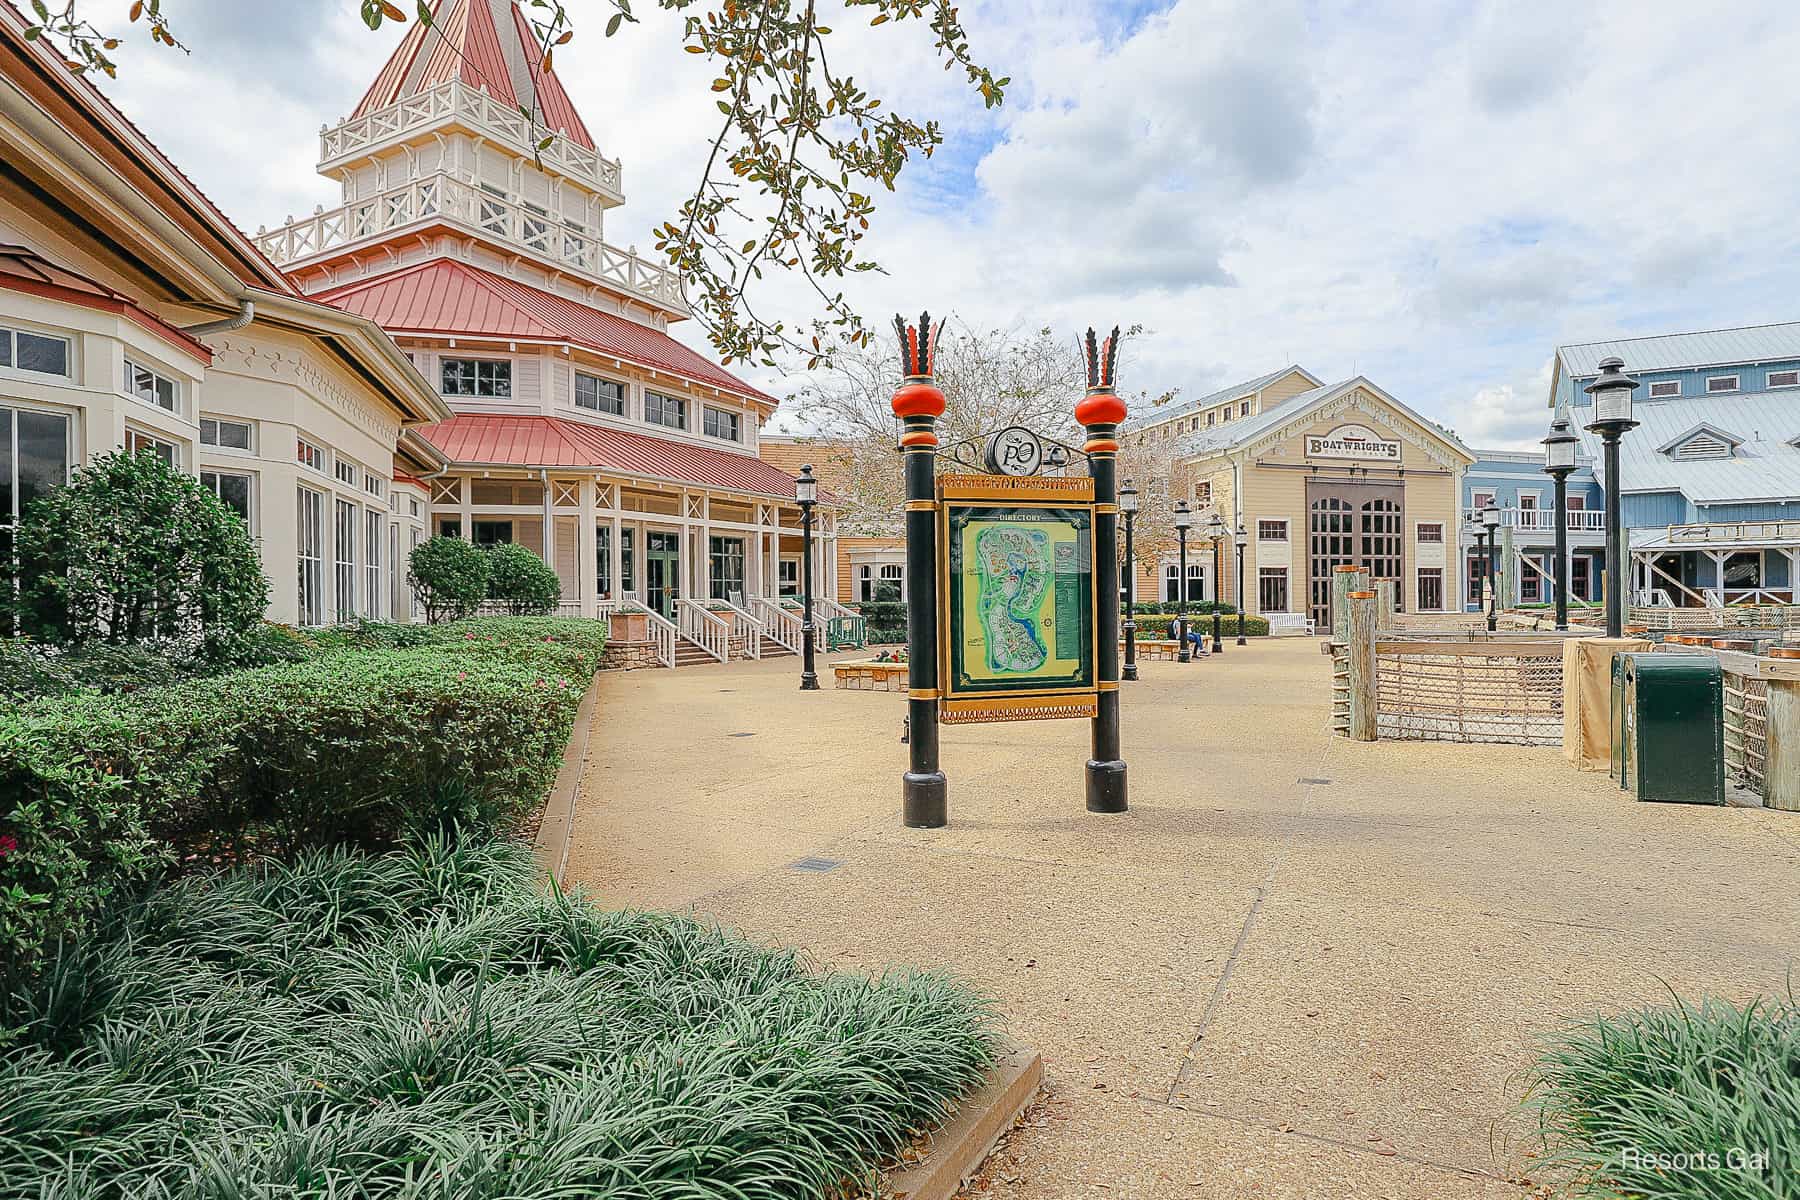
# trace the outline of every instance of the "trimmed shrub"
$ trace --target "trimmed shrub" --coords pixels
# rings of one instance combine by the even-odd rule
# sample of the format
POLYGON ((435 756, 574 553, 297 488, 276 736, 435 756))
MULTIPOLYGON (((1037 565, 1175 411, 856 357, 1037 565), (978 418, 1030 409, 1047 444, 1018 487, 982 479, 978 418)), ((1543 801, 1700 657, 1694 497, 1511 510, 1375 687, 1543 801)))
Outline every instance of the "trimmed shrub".
POLYGON ((414 594, 425 608, 428 622, 435 623, 471 616, 488 596, 490 558, 481 548, 457 538, 435 536, 418 545, 410 554, 408 580, 414 594))
POLYGON ((907 605, 897 600, 865 601, 853 606, 865 619, 867 626, 867 639, 870 644, 903 643, 907 641, 908 631, 907 605))
POLYGON ((243 521, 194 477, 172 469, 149 451, 104 453, 77 470, 71 482, 38 499, 23 514, 17 536, 20 587, 14 610, 19 630, 44 642, 61 646, 157 644, 173 650, 177 658, 226 659, 261 620, 270 594, 254 543, 243 521))
POLYGON ((314 660, 244 671, 118 696, 80 695, 28 704, 0 716, 0 963, 23 968, 44 945, 85 932, 97 914, 177 863, 289 854, 302 847, 343 842, 384 847, 414 827, 509 828, 532 812, 552 783, 582 692, 599 663, 605 627, 596 621, 497 619, 438 629, 441 641, 411 650, 326 649, 314 660))
POLYGON ((513 615, 544 615, 553 611, 561 598, 561 585, 558 576, 541 557, 522 546, 505 543, 491 547, 487 552, 489 558, 488 599, 499 602, 513 615))
MULTIPOLYGON (((1134 616, 1138 640, 1164 640, 1173 636, 1171 631, 1179 619, 1175 616, 1139 614, 1134 616)), ((1267 618, 1254 614, 1246 614, 1243 619, 1244 636, 1266 637, 1270 631, 1267 618)), ((1210 635, 1212 628, 1211 612, 1199 613, 1191 611, 1188 615, 1189 628, 1210 635)), ((1226 612, 1221 617, 1220 625, 1223 634, 1230 637, 1237 636, 1238 619, 1234 612, 1226 612)))

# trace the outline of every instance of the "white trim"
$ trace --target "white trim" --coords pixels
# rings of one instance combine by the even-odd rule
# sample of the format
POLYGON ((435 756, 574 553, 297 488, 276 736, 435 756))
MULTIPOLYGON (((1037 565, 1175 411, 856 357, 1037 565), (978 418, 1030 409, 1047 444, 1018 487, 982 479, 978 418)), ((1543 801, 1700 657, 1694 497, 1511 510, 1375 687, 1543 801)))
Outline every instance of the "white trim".
POLYGON ((1668 380, 1652 381, 1648 384, 1647 399, 1658 399, 1682 396, 1682 380, 1676 380, 1668 380), (1658 392, 1658 388, 1668 388, 1673 387, 1673 391, 1658 392))
POLYGON ((1767 372, 1765 386, 1765 390, 1782 390, 1790 388, 1800 387, 1800 370, 1789 369, 1789 370, 1767 372), (1774 382, 1774 375, 1790 375, 1794 376, 1793 382, 1778 384, 1774 382))
POLYGON ((1729 375, 1719 375, 1709 376, 1705 379, 1704 388, 1705 394, 1710 395, 1728 394, 1740 391, 1741 373, 1734 373, 1729 375), (1730 380, 1730 386, 1723 388, 1715 388, 1713 384, 1725 380, 1730 380))

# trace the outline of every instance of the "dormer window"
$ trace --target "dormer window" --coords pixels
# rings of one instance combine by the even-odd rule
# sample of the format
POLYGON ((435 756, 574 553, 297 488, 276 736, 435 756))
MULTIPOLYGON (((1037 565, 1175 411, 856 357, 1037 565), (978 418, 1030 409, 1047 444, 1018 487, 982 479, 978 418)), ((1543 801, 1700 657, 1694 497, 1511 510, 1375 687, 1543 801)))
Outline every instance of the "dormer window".
POLYGON ((1727 393, 1739 391, 1739 375, 1734 375, 1711 376, 1706 379, 1706 389, 1708 393, 1727 393))
POLYGON ((1649 383, 1648 398, 1653 399, 1676 397, 1681 396, 1681 384, 1679 380, 1670 380, 1668 381, 1653 381, 1649 383))
POLYGON ((511 361, 500 360, 447 359, 443 360, 441 370, 441 392, 446 396, 480 398, 511 398, 511 361))
POLYGON ((1658 449, 1676 461, 1713 460, 1731 458, 1742 440, 1731 433, 1709 424, 1702 424, 1683 434, 1658 449))
POLYGON ((1792 370, 1785 370, 1781 371, 1769 371, 1767 387, 1771 389, 1788 388, 1800 386, 1800 371, 1792 370))

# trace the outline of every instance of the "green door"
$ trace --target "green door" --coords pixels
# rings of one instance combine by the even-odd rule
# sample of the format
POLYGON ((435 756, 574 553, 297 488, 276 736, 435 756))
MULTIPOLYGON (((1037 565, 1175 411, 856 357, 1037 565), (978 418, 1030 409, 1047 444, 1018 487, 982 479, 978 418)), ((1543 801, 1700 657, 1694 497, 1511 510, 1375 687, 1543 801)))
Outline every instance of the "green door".
POLYGON ((649 531, 646 538, 645 580, 647 606, 669 620, 675 620, 674 605, 679 596, 679 534, 649 531))

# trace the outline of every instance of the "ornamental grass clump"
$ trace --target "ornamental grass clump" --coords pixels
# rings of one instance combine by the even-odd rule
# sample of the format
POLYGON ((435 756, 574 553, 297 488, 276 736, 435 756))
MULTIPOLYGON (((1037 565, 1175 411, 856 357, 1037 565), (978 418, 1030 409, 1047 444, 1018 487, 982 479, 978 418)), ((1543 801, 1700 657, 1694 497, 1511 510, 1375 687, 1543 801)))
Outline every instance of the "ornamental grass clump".
POLYGON ((169 886, 115 919, 103 936, 65 951, 31 988, 7 997, 0 1021, 18 1032, 0 1058, 0 1198, 228 1196, 457 1198, 539 1196, 828 1197, 868 1187, 876 1170, 980 1081, 994 1056, 991 1007, 959 982, 929 973, 819 974, 797 952, 761 947, 682 916, 596 910, 583 897, 540 890, 529 850, 507 842, 454 845, 437 837, 378 858, 339 850, 169 886))
POLYGON ((1800 1007, 1791 995, 1776 1001, 1758 1000, 1741 1009, 1719 998, 1704 998, 1696 1007, 1676 997, 1672 1006, 1595 1019, 1552 1035, 1534 1069, 1529 1103, 1544 1144, 1544 1166, 1576 1195, 1676 1200, 1788 1200, 1800 1191, 1800 1007))

